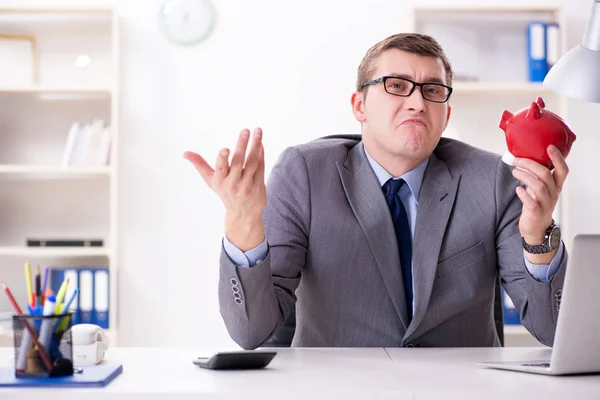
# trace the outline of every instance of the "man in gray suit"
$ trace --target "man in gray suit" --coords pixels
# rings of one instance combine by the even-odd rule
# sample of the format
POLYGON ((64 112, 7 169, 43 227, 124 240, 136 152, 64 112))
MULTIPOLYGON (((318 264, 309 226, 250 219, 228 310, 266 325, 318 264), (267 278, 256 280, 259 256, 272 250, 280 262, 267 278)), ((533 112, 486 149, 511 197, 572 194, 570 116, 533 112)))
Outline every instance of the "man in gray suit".
POLYGON ((221 150, 214 169, 198 154, 187 151, 185 155, 224 203, 226 213, 219 286, 220 310, 230 335, 243 349, 258 348, 280 329, 295 307, 298 324, 292 345, 333 347, 404 346, 500 346, 494 319, 494 291, 497 275, 518 309, 524 326, 542 343, 552 346, 567 255, 551 215, 569 170, 564 159, 552 146, 547 150, 555 166, 553 172, 529 159, 517 159, 512 169, 499 156, 441 136, 451 115, 452 68, 441 47, 432 37, 416 34, 397 34, 386 39, 369 49, 359 67, 356 91, 352 94, 352 112, 362 126, 362 135, 324 138, 286 149, 271 172, 268 185, 264 185, 264 154, 261 129, 242 131, 230 163, 228 149, 221 150))

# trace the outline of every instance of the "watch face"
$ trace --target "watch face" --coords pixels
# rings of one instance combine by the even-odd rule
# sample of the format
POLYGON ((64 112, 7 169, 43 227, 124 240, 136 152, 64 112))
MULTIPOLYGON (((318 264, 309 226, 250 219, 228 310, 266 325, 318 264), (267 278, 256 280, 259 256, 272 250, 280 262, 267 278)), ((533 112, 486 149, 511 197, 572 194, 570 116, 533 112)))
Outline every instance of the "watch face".
POLYGON ((553 228, 550 234, 549 241, 551 248, 554 249, 558 248, 558 247, 560 243, 560 230, 557 228, 553 228))
POLYGON ((212 30, 215 20, 215 10, 210 0, 165 0, 162 4, 159 15, 159 23, 162 31, 169 40, 175 43, 185 45, 189 45, 198 43, 207 37, 212 30))

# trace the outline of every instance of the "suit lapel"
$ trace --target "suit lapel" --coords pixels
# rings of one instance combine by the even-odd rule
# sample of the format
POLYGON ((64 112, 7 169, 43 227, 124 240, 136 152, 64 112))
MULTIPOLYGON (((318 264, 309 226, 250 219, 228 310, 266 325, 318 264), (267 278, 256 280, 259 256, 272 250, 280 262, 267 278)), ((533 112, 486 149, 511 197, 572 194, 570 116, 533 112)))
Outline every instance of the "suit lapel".
POLYGON ((413 274, 415 302, 415 309, 413 319, 405 335, 405 341, 409 341, 411 335, 423 320, 432 292, 442 242, 455 200, 460 179, 460 175, 453 178, 445 163, 434 154, 430 159, 423 180, 419 196, 419 203, 413 245, 413 274))
POLYGON ((398 248, 393 225, 387 204, 383 195, 381 187, 365 155, 363 143, 361 142, 350 150, 346 161, 342 166, 339 162, 337 167, 346 196, 353 211, 366 237, 372 251, 388 292, 405 329, 408 327, 408 321, 403 282, 398 252, 398 248))

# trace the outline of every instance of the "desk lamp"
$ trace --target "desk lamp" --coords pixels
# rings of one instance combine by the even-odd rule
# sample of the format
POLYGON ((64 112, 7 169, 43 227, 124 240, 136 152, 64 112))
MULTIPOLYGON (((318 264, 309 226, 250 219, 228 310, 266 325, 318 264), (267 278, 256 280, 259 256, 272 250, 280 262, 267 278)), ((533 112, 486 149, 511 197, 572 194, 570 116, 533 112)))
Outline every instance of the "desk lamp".
POLYGON ((581 44, 573 48, 557 61, 547 74, 543 82, 544 86, 559 94, 572 98, 579 99, 591 102, 600 103, 600 0, 594 0, 589 20, 581 44))

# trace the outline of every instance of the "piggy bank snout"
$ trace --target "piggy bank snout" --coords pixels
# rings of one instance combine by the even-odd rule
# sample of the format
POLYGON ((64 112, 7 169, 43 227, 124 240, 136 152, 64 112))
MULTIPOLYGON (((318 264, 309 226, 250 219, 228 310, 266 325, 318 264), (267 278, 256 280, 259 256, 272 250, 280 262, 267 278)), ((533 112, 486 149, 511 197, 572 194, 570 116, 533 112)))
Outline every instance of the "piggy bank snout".
POLYGON ((502 114, 499 126, 505 133, 505 134, 509 133, 507 131, 509 121, 513 118, 513 114, 507 110, 504 110, 502 114))

